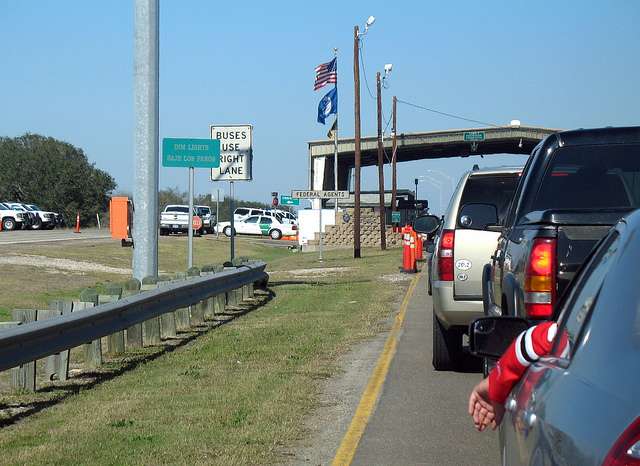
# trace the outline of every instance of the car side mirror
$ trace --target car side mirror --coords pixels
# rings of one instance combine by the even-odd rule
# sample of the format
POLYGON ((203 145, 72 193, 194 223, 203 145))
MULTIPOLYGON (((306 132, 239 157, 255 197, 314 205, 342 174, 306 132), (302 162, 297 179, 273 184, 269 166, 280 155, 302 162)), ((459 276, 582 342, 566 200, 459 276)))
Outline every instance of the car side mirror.
POLYGON ((530 323, 525 319, 517 317, 484 317, 474 320, 469 326, 469 351, 476 356, 485 357, 492 359, 499 359, 515 338, 523 331, 530 327, 530 323))
POLYGON ((423 215, 417 217, 413 222, 413 228, 416 232, 429 235, 433 233, 438 229, 440 224, 440 220, 437 216, 433 215, 423 215))

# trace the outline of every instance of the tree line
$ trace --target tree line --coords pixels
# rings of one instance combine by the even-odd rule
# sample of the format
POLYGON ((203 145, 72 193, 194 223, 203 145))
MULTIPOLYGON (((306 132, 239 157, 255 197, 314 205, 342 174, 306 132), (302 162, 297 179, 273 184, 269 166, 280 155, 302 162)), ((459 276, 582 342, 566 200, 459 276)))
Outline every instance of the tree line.
POLYGON ((89 162, 83 150, 66 142, 36 134, 28 133, 14 138, 0 136, 0 201, 30 203, 37 204, 43 209, 62 213, 68 223, 74 223, 76 215, 79 211, 82 224, 95 221, 96 214, 107 211, 111 192, 116 188, 116 183, 112 176, 89 162))

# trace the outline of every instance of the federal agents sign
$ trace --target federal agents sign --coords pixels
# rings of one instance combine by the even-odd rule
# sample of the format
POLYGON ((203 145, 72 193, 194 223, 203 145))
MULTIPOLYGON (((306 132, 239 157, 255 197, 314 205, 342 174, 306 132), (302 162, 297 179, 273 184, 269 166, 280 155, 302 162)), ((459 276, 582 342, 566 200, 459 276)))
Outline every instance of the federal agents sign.
POLYGON ((212 181, 247 181, 252 179, 252 125, 210 125, 210 131, 211 139, 215 139, 220 140, 220 163, 219 168, 213 168, 211 172, 211 177, 212 181))
POLYGON ((291 190, 291 198, 296 199, 349 199, 349 191, 337 191, 315 190, 291 190))

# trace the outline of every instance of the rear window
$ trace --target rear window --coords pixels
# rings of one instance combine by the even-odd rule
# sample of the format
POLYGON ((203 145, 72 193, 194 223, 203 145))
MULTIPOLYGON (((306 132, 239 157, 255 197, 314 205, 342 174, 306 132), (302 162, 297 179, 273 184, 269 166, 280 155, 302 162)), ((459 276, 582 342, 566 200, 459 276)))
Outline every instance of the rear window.
POLYGON ((466 204, 489 204, 496 207, 498 219, 498 223, 502 224, 515 191, 519 178, 519 173, 509 173, 511 174, 479 175, 471 175, 468 179, 463 192, 460 203, 459 211, 460 213, 466 204))
POLYGON ((532 206, 532 210, 561 209, 626 208, 636 208, 640 206, 640 145, 597 145, 593 146, 565 147, 557 149, 532 206))
POLYGON ((166 212, 172 212, 187 213, 189 212, 188 207, 176 206, 168 206, 165 211, 166 212))

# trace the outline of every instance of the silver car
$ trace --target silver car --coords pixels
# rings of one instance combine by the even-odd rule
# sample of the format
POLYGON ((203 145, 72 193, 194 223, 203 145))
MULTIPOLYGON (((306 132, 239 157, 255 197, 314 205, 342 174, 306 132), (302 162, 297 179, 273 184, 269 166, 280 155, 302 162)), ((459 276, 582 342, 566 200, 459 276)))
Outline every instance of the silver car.
MULTIPOLYGON (((640 210, 621 220, 601 242, 558 304, 558 332, 551 355, 532 364, 506 401, 506 412, 500 430, 500 444, 503 465, 640 465, 640 288, 637 270, 640 259, 640 210)), ((505 329, 518 320, 526 326, 526 321, 516 318, 491 317, 478 320, 472 324, 472 346, 477 355, 489 355, 495 351, 501 340, 509 333, 505 329)))
POLYGON ((484 314, 482 298, 482 274, 484 265, 490 261, 500 233, 490 229, 500 223, 506 213, 516 188, 522 168, 475 169, 464 174, 453 194, 439 234, 435 244, 433 257, 430 261, 430 282, 433 305, 433 365, 436 370, 447 370, 456 368, 463 359, 462 337, 471 322, 484 314))

